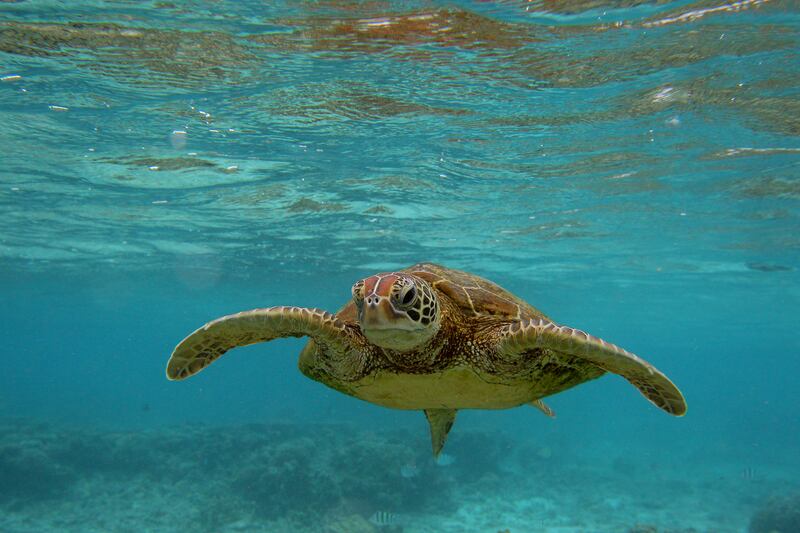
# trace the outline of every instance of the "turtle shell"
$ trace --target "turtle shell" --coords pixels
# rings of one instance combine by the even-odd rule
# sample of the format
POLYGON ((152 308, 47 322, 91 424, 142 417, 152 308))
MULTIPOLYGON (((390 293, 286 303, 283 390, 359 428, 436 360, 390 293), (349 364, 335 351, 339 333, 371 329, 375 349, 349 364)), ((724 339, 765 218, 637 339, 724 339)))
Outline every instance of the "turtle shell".
POLYGON ((431 284, 434 289, 439 291, 451 299, 468 316, 489 316, 503 319, 516 320, 534 318, 541 318, 549 320, 547 316, 529 304, 493 282, 467 272, 451 269, 431 263, 420 263, 407 268, 402 271, 418 276, 431 284))

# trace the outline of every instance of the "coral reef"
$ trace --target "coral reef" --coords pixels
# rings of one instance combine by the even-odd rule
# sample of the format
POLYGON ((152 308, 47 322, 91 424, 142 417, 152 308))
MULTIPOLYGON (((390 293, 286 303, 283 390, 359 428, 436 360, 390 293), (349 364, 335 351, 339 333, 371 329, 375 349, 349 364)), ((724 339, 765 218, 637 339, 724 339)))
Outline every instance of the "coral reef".
POLYGON ((789 495, 782 495, 773 497, 766 501, 755 513, 752 517, 749 528, 749 533, 792 533, 800 531, 800 493, 789 495))
POLYGON ((382 435, 323 427, 311 433, 280 441, 265 439, 241 454, 241 467, 231 475, 231 487, 243 497, 253 501, 260 513, 269 516, 281 512, 309 518, 311 514, 324 514, 340 506, 343 501, 357 502, 361 508, 373 511, 377 509, 402 509, 406 511, 452 507, 449 488, 453 482, 432 468, 421 469, 420 475, 412 479, 404 479, 400 473, 403 463, 414 459, 414 450, 401 439, 394 440, 382 435))
POLYGON ((651 525, 643 524, 637 524, 630 528, 627 533, 659 533, 656 527, 651 525))
POLYGON ((378 530, 367 519, 356 513, 329 517, 325 529, 325 533, 374 533, 378 530))
POLYGON ((0 503, 13 502, 19 505, 30 499, 39 500, 57 497, 69 488, 77 476, 71 468, 52 460, 49 441, 33 438, 21 438, 0 443, 0 503))
POLYGON ((658 529, 655 525, 645 524, 637 524, 627 530, 627 533, 699 533, 696 529, 692 528, 686 529, 658 529))
POLYGON ((68 493, 85 483, 110 483, 125 486, 133 493, 149 490, 141 487, 158 487, 178 484, 186 487, 183 517, 195 530, 224 531, 230 524, 281 521, 293 530, 361 531, 368 533, 379 529, 368 520, 375 511, 403 514, 431 511, 446 512, 456 507, 455 489, 470 484, 498 466, 491 462, 501 455, 498 440, 486 434, 466 431, 453 441, 453 452, 478 457, 472 466, 466 459, 445 467, 433 463, 425 438, 402 431, 380 433, 344 426, 254 425, 225 428, 185 427, 143 432, 104 432, 59 428, 17 422, 0 426, 0 511, 5 504, 19 509, 55 498, 68 499, 68 493), (402 470, 408 464, 414 465, 411 470, 402 470))
POLYGON ((395 533, 486 531, 535 531, 550 527, 574 531, 615 531, 631 533, 697 533, 701 531, 741 531, 750 518, 742 498, 767 501, 752 518, 750 533, 800 532, 800 495, 786 496, 787 480, 764 478, 761 484, 743 487, 739 478, 721 482, 716 470, 698 476, 698 484, 654 475, 631 455, 619 471, 615 461, 599 462, 572 452, 553 438, 538 441, 509 438, 501 432, 463 429, 453 435, 445 450, 446 460, 433 461, 427 434, 401 429, 379 431, 356 425, 263 424, 225 427, 175 426, 157 430, 113 432, 15 421, 0 422, 0 531, 35 533, 42 531, 158 531, 166 533, 264 533, 274 531, 310 532, 395 533), (783 495, 766 500, 770 493, 783 495))

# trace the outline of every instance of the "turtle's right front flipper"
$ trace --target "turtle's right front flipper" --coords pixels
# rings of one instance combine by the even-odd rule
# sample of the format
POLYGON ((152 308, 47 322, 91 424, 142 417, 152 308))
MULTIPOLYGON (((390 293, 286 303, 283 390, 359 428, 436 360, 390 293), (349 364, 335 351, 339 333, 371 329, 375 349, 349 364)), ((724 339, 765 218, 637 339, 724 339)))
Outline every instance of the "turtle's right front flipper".
POLYGON ((283 337, 298 337, 309 336, 320 344, 334 346, 345 352, 347 341, 345 330, 345 324, 334 315, 320 309, 282 306, 263 309, 256 309, 222 317, 206 324, 185 338, 174 350, 169 360, 166 371, 167 378, 171 380, 181 380, 197 373, 232 348, 268 341, 283 337))

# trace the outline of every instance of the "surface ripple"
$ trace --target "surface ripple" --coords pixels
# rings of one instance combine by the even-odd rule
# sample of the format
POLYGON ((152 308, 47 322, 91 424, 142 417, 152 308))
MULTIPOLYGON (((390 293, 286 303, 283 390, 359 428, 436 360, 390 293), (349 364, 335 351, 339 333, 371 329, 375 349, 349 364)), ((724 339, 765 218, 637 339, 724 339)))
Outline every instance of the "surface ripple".
POLYGON ((228 271, 248 275, 280 262, 289 271, 357 269, 379 263, 433 260, 467 268, 480 256, 485 269, 544 277, 557 270, 618 272, 630 279, 643 272, 743 274, 753 265, 776 264, 795 272, 798 248, 800 136, 799 61, 800 19, 795 3, 757 0, 674 2, 414 2, 195 2, 7 3, 0 19, 0 177, 0 261, 9 267, 94 269, 111 263, 121 268, 159 268, 196 257, 217 257, 228 271))

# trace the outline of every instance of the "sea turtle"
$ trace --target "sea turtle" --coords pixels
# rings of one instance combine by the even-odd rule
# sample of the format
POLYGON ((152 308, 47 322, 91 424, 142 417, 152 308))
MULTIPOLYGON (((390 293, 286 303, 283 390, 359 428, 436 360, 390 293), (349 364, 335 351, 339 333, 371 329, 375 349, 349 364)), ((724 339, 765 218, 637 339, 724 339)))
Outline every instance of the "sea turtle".
POLYGON ((473 274, 425 262, 394 272, 375 274, 354 283, 351 300, 334 315, 321 309, 283 306, 251 310, 219 318, 194 331, 174 349, 165 371, 169 380, 182 380, 200 371, 230 349, 283 337, 311 337, 298 359, 301 373, 345 394, 386 407, 424 411, 430 425, 434 456, 439 455, 459 409, 504 409, 530 404, 553 416, 541 399, 612 371, 631 382, 648 400, 670 414, 681 416, 686 412, 686 403, 680 391, 664 374, 632 353, 582 331, 555 323, 541 312, 494 283, 473 274))

